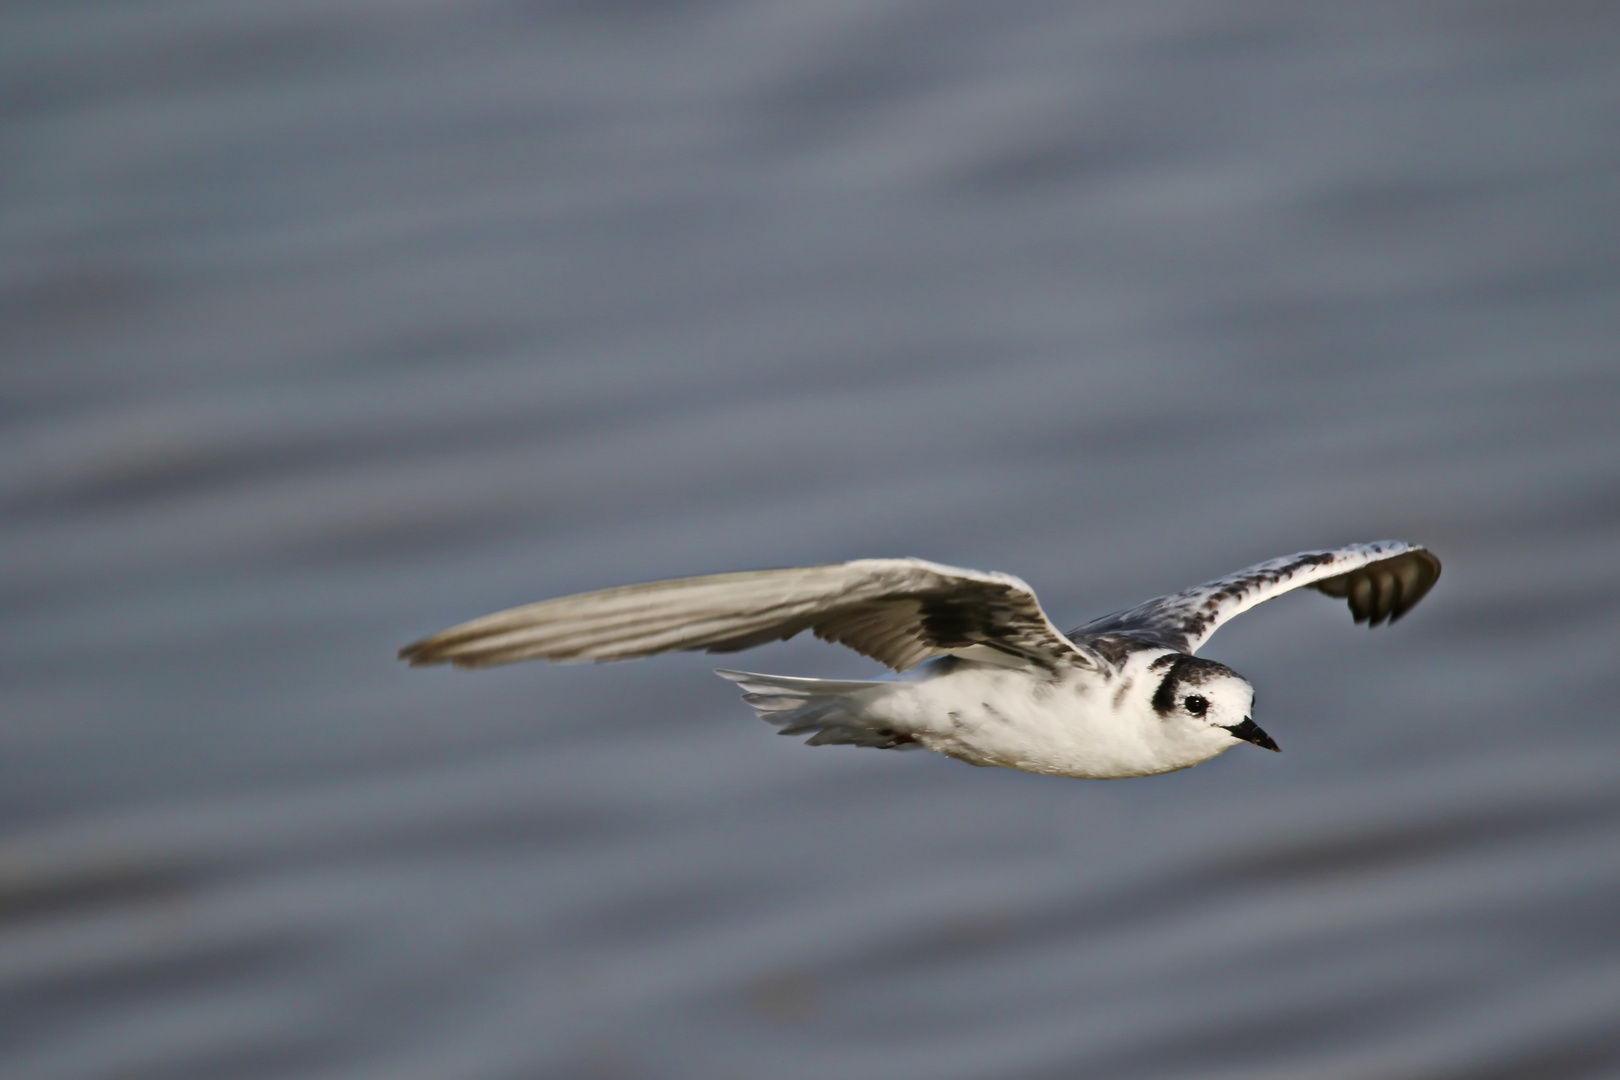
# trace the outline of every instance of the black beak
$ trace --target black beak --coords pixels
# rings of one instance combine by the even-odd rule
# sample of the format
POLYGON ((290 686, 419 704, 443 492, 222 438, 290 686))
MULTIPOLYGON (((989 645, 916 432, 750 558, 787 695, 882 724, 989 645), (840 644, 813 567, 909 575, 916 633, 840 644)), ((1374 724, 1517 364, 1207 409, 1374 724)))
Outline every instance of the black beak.
POLYGON ((1235 738, 1246 741, 1263 748, 1280 753, 1280 749, 1273 739, 1249 718, 1245 718, 1241 723, 1226 728, 1235 738))

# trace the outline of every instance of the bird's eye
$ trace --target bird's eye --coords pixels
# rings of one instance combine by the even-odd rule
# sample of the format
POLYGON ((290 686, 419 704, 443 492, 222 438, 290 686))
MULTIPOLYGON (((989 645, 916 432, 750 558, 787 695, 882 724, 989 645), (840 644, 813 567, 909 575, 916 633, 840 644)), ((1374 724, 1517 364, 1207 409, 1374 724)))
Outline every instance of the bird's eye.
POLYGON ((1192 715, 1201 717, 1207 712, 1208 702, 1202 695, 1192 695, 1184 699, 1183 705, 1186 711, 1192 715))

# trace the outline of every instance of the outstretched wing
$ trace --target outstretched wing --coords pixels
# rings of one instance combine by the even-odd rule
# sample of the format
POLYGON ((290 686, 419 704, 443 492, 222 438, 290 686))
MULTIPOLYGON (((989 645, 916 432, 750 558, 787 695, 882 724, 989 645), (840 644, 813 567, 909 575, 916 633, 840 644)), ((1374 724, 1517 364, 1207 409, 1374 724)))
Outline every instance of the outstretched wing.
POLYGON ((1399 619, 1423 598, 1441 575, 1440 560, 1420 545, 1391 540, 1295 554, 1267 561, 1196 587, 1150 601, 1083 626, 1071 635, 1083 644, 1087 636, 1111 634, 1135 637, 1188 653, 1195 653, 1221 624, 1258 604, 1305 585, 1334 597, 1347 598, 1355 621, 1373 626, 1399 619))
POLYGON ((449 663, 462 667, 482 667, 529 659, 566 661, 630 659, 675 650, 737 651, 811 630, 820 638, 842 644, 902 672, 936 656, 963 651, 1014 658, 1050 668, 1065 662, 1091 663, 1089 654, 1060 633, 1043 612, 1030 586, 1013 576, 954 568, 915 559, 872 559, 825 566, 722 574, 648 583, 568 596, 499 612, 450 629, 402 649, 399 656, 414 665, 449 663))

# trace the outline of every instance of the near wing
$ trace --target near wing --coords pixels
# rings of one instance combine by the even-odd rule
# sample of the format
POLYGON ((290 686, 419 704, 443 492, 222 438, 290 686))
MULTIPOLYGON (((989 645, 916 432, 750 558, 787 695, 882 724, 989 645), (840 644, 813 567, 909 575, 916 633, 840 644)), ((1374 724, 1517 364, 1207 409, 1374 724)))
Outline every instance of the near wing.
POLYGON ((1193 654, 1221 624, 1256 605, 1301 586, 1309 586, 1330 596, 1347 598, 1355 621, 1375 626, 1399 619, 1424 597, 1440 576, 1441 562, 1420 545, 1391 540, 1320 551, 1311 551, 1274 559, 1193 588, 1153 600, 1083 626, 1072 635, 1082 643, 1091 635, 1122 634, 1155 642, 1193 654))
POLYGON ((1059 632, 1043 612, 1031 588, 1013 576, 953 568, 915 559, 871 559, 826 566, 733 573, 654 582, 573 595, 507 610, 466 623, 406 647, 399 655, 415 666, 448 662, 461 667, 482 667, 529 659, 606 661, 642 657, 673 650, 736 651, 813 630, 817 637, 846 645, 901 672, 946 653, 983 647, 1048 668, 1064 662, 1092 663, 1090 655, 1059 632))

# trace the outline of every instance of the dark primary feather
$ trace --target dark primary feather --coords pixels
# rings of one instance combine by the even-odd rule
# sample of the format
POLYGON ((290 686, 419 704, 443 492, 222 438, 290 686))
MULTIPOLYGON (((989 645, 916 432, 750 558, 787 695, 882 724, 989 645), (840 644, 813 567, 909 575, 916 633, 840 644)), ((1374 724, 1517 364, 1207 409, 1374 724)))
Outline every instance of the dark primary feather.
POLYGON ((1304 585, 1333 597, 1347 598, 1355 621, 1374 626, 1399 619, 1425 596, 1440 576, 1440 560, 1420 546, 1400 541, 1384 541, 1335 549, 1304 552, 1264 562, 1188 590, 1151 600, 1128 610, 1099 619, 1074 631, 1071 637, 1083 645, 1094 639, 1130 639, 1190 653, 1195 652, 1222 623, 1253 606, 1304 585))
POLYGON ((1355 621, 1374 627, 1399 620, 1423 598, 1438 580, 1441 570, 1439 559, 1424 549, 1416 549, 1399 556, 1370 564, 1353 571, 1313 583, 1310 587, 1332 597, 1347 598, 1355 621))

